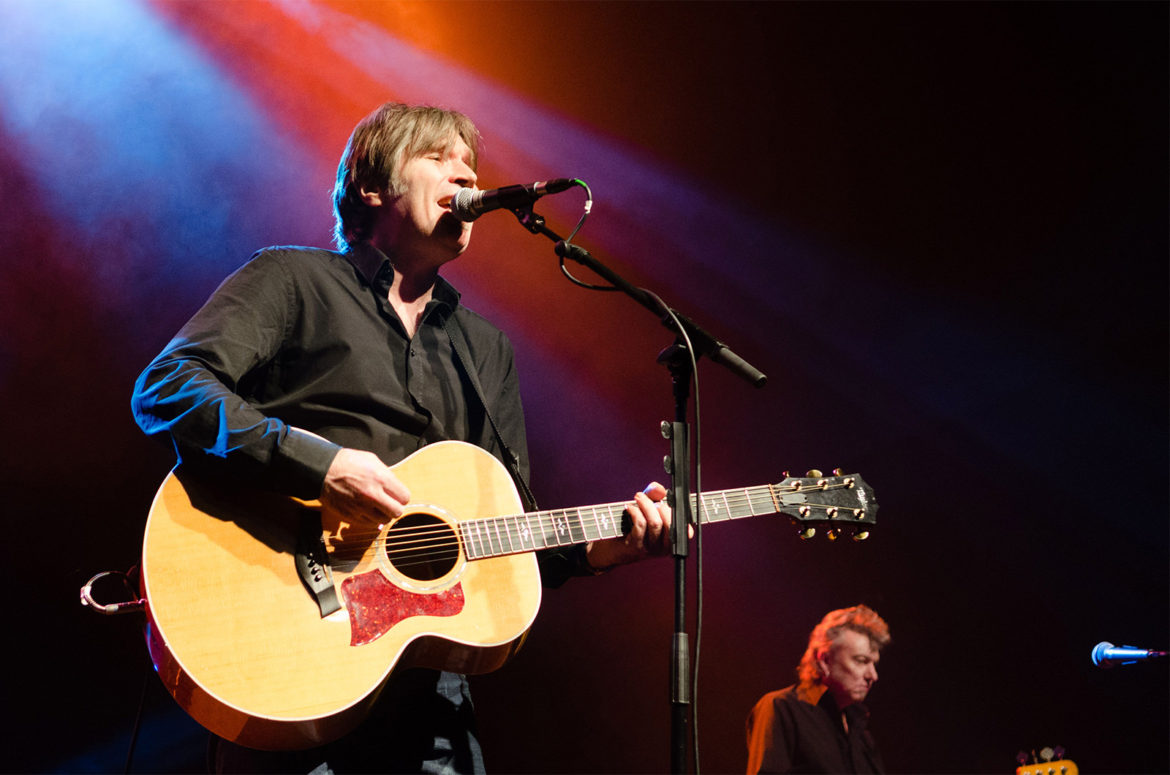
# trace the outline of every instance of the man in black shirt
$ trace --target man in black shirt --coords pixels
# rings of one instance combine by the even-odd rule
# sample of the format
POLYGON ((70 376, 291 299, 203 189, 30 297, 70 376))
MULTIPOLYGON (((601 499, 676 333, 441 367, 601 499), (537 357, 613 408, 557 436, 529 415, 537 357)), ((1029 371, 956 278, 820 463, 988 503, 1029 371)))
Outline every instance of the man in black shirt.
POLYGON ((874 740, 867 727, 869 714, 863 702, 876 680, 880 651, 890 640, 888 625, 870 608, 860 605, 829 612, 811 633, 808 646, 798 668, 799 684, 764 695, 756 704, 747 719, 748 775, 759 773, 882 773, 884 768, 874 740))
MULTIPOLYGON (((511 345, 504 333, 460 303, 459 293, 438 274, 467 248, 473 226, 452 216, 449 203, 461 188, 475 186, 479 136, 463 114, 436 108, 387 103, 358 123, 341 158, 334 195, 338 252, 298 247, 265 248, 225 281, 138 378, 133 397, 134 416, 146 433, 169 436, 183 465, 233 477, 294 497, 313 498, 356 525, 378 526, 402 515, 412 496, 389 467, 430 442, 453 439, 480 445, 508 464, 518 481, 528 478, 528 459, 523 416, 511 345), (466 341, 466 358, 455 349, 456 336, 466 341), (483 392, 481 401, 467 369, 473 370, 483 392)), ((393 674, 374 712, 354 733, 325 748, 293 754, 265 754, 220 742, 217 758, 220 769, 284 771, 483 772, 465 677, 428 670, 406 670, 393 674)), ((626 508, 631 528, 625 536, 540 553, 542 582, 553 587, 573 575, 586 575, 668 550, 670 513, 662 486, 654 482, 626 508)))

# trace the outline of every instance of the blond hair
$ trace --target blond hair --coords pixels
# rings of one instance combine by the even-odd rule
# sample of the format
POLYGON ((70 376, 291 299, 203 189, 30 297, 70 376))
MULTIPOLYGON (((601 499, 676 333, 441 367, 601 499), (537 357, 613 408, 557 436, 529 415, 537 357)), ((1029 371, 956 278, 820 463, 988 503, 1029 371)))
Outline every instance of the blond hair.
POLYGON ((824 679, 817 662, 833 649, 836 639, 843 630, 850 630, 866 636, 875 650, 879 650, 890 642, 889 628, 886 622, 872 609, 864 605, 857 605, 852 607, 830 611, 813 630, 809 637, 808 646, 797 669, 799 679, 802 685, 812 685, 824 679))

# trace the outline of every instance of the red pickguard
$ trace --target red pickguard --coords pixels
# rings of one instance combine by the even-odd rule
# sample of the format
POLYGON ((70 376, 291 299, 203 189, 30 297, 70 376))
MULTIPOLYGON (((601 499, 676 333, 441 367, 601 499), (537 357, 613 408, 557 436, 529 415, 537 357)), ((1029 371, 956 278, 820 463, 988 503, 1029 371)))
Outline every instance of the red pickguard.
POLYGON ((426 594, 410 592, 395 585, 380 572, 373 571, 348 577, 341 583, 341 592, 351 621, 351 646, 367 645, 383 635, 399 622, 409 617, 421 615, 436 616, 453 616, 463 610, 464 596, 461 583, 438 593, 426 594))

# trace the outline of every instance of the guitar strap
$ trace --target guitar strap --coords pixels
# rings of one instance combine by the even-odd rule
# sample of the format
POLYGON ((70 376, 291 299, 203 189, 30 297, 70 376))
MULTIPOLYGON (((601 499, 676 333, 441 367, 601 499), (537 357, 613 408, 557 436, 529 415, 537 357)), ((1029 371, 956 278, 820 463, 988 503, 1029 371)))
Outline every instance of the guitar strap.
POLYGON ((500 430, 491 413, 471 357, 463 330, 452 312, 444 317, 443 324, 463 371, 467 376, 473 387, 501 450, 502 457, 525 502, 525 511, 534 511, 537 507, 534 496, 519 469, 519 457, 506 443, 500 430))

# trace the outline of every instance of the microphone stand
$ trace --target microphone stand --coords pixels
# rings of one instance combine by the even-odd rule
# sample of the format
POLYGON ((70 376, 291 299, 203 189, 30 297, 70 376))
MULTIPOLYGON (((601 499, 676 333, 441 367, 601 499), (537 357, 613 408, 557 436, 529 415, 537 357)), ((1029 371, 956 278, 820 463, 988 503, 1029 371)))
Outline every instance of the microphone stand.
POLYGON ((567 242, 545 225, 545 219, 530 208, 521 207, 512 210, 522 225, 532 233, 544 235, 554 242, 556 254, 587 267, 657 316, 664 326, 676 331, 675 343, 661 352, 656 360, 666 366, 672 377, 672 391, 675 408, 675 420, 661 423, 661 434, 670 442, 671 452, 666 461, 666 470, 671 479, 668 495, 672 509, 671 548, 675 574, 675 605, 670 668, 671 703, 671 772, 680 775, 687 771, 687 714, 692 702, 690 676, 690 651, 686 623, 686 559, 689 553, 688 527, 695 523, 690 494, 689 473, 691 469, 687 412, 690 384, 693 373, 691 351, 695 360, 705 355, 756 387, 763 387, 767 377, 690 319, 667 306, 652 294, 633 285, 590 255, 585 249, 567 242))

